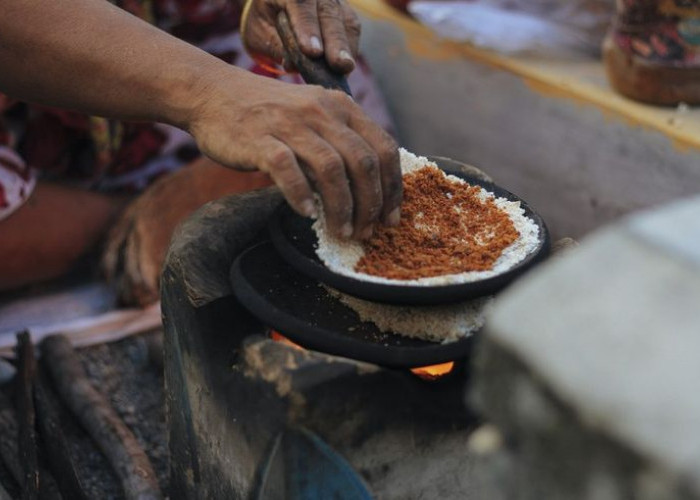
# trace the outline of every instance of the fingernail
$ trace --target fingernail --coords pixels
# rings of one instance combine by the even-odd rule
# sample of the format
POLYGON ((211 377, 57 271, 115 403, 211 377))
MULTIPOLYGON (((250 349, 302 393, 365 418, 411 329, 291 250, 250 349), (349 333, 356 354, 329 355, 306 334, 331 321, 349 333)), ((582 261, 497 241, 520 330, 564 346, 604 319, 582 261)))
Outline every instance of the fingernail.
POLYGON ((401 215, 400 212, 400 208, 395 208, 389 215, 387 219, 387 223, 391 226, 395 226, 399 224, 401 215))
POLYGON ((306 217, 310 217, 314 218, 317 217, 317 211, 314 203, 310 200, 307 200, 302 203, 301 208, 303 213, 306 217))
POLYGON ((353 233, 353 229, 352 224, 348 223, 344 225, 343 226, 341 230, 341 236, 344 238, 350 238, 353 233))
POLYGON ((313 36, 310 38, 310 42, 311 48, 317 51, 321 51, 323 48, 320 40, 317 36, 313 36))
POLYGON ((339 53, 339 56, 341 59, 349 61, 355 64, 355 60, 354 59, 349 52, 345 50, 341 50, 339 53))
POLYGON ((361 235, 361 239, 366 240, 370 238, 373 234, 374 230, 372 226, 368 226, 362 231, 361 235))

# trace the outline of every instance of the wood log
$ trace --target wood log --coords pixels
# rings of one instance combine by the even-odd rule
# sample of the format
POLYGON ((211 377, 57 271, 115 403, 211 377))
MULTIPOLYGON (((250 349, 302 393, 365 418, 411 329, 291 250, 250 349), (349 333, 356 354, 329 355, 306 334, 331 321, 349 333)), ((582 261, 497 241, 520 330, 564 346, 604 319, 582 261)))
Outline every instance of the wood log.
POLYGON ((35 424, 35 412, 33 394, 34 379, 36 371, 36 362, 33 347, 29 333, 25 331, 17 334, 18 383, 17 403, 19 430, 19 442, 20 460, 23 465, 22 500, 38 500, 39 494, 39 469, 37 440, 35 424))
POLYGON ((73 452, 68 441, 63 433, 64 423, 68 417, 51 389, 47 374, 40 367, 35 386, 35 398, 39 431, 43 442, 50 469, 55 477, 59 489, 64 498, 79 500, 90 500, 81 483, 73 452))
MULTIPOLYGON (((0 456, 7 469, 20 487, 24 477, 24 471, 20 456, 18 442, 19 428, 17 420, 15 408, 10 400, 4 393, 0 392, 0 428, 3 432, 0 433, 0 456)), ((40 500, 53 500, 61 498, 58 488, 51 474, 46 470, 39 466, 39 474, 40 478, 39 489, 39 496, 40 500)))
POLYGON ((3 392, 0 392, 0 429, 2 429, 2 433, 0 433, 0 457, 13 478, 20 484, 23 477, 23 468, 19 458, 19 449, 17 444, 18 428, 15 412, 12 402, 7 398, 3 392))
POLYGON ((74 415, 81 423, 106 457, 115 471, 121 482, 127 499, 142 500, 158 500, 163 498, 151 463, 134 435, 119 417, 106 398, 94 388, 87 376, 79 358, 68 339, 60 334, 44 339, 41 344, 42 360, 46 365, 59 395, 74 415))

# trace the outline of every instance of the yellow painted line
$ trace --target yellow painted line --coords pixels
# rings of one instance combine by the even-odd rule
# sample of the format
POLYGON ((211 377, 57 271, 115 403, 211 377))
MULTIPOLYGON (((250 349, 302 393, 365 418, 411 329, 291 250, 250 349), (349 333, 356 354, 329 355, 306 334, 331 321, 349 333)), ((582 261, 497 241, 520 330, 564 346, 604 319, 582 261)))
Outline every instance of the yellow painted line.
POLYGON ((621 120, 633 126, 655 130, 667 136, 678 150, 700 149, 700 108, 680 114, 674 109, 656 107, 634 102, 617 94, 608 86, 602 65, 599 61, 566 61, 508 57, 475 47, 469 44, 440 39, 432 31, 408 17, 396 11, 381 0, 349 0, 358 12, 371 19, 388 22, 403 32, 407 52, 414 57, 437 61, 448 61, 466 59, 495 68, 506 70, 521 77, 526 85, 534 91, 546 96, 571 100, 581 105, 596 105, 607 117, 621 120))

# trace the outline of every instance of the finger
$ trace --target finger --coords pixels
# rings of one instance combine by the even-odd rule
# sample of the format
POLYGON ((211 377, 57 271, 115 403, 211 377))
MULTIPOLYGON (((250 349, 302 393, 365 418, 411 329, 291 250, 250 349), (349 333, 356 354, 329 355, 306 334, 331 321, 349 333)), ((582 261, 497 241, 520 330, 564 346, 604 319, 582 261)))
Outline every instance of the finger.
POLYGON ((399 224, 400 214, 400 209, 403 193, 402 177, 398 147, 393 138, 379 126, 367 117, 358 106, 356 112, 352 113, 349 119, 349 125, 354 130, 366 141, 375 152, 379 161, 382 195, 383 200, 381 218, 384 224, 392 226, 399 224))
POLYGON ((321 195, 326 221, 331 233, 343 238, 349 238, 354 234, 353 221, 353 199, 343 159, 333 147, 314 131, 310 129, 296 130, 294 135, 283 140, 294 150, 296 155, 306 166, 310 171, 306 174, 313 179, 315 189, 321 195))
POLYGON ((137 305, 142 307, 157 301, 159 297, 159 284, 160 266, 154 263, 148 250, 148 245, 143 243, 144 232, 142 219, 141 224, 137 221, 134 230, 130 233, 125 252, 125 263, 122 275, 119 280, 120 300, 123 305, 137 305))
POLYGON ((282 63, 286 53, 275 27, 274 22, 268 22, 268 18, 264 12, 259 12, 257 9, 250 14, 245 33, 245 44, 247 49, 250 53, 255 55, 256 59, 262 61, 271 66, 282 63))
POLYGON ((282 142, 270 136, 266 139, 259 141, 256 145, 256 149, 260 152, 256 163, 261 171, 268 173, 276 184, 291 207, 300 215, 308 217, 316 215, 312 189, 306 177, 300 168, 294 153, 289 147, 282 142))
POLYGON ((103 251, 100 266, 103 274, 108 282, 113 281, 123 269, 124 254, 127 240, 133 226, 134 217, 138 210, 139 202, 132 202, 121 215, 117 223, 109 231, 103 251))
POLYGON ((157 301, 159 297, 160 283, 160 274, 167 249, 163 244, 170 239, 160 241, 161 245, 158 245, 157 231, 152 231, 152 222, 147 218, 142 218, 137 222, 132 238, 132 244, 138 263, 137 274, 132 275, 132 281, 134 289, 133 295, 139 305, 144 306, 157 301))
POLYGON ((346 35, 350 49, 350 52, 354 58, 357 58, 359 54, 359 41, 361 33, 361 23, 356 13, 347 3, 343 2, 342 5, 343 15, 346 35))
POLYGON ((290 0, 286 8, 294 32, 298 43, 303 53, 313 58, 321 56, 324 50, 322 39, 321 29, 319 23, 317 7, 317 0, 290 0))
POLYGON ((353 237, 361 239, 368 239, 372 234, 382 210, 383 202, 381 179, 378 156, 362 137, 349 128, 334 128, 325 130, 324 139, 339 152, 344 162, 347 174, 349 178, 353 199, 354 215, 353 222, 354 228, 353 237))
POLYGON ((330 66, 337 71, 344 73, 349 73, 354 69, 355 63, 346 33, 344 13, 339 0, 318 0, 318 16, 323 38, 326 59, 330 66))

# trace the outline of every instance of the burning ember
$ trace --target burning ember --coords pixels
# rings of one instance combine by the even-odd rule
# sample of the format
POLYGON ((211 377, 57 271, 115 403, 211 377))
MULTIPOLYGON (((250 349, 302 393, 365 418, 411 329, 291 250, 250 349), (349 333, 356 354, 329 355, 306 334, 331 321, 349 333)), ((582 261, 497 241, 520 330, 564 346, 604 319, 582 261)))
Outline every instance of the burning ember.
POLYGON ((410 370, 415 375, 425 380, 433 381, 451 373, 456 363, 452 361, 440 364, 414 368, 410 370))
MULTIPOLYGON (((454 370, 455 363, 453 361, 445 363, 413 368, 410 371, 415 375, 424 380, 432 381, 437 380, 450 373, 454 370)), ((271 329, 269 335, 272 340, 277 341, 298 349, 304 349, 304 348, 278 332, 271 329)))

